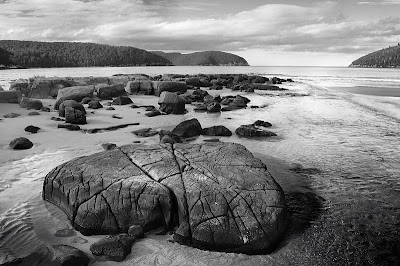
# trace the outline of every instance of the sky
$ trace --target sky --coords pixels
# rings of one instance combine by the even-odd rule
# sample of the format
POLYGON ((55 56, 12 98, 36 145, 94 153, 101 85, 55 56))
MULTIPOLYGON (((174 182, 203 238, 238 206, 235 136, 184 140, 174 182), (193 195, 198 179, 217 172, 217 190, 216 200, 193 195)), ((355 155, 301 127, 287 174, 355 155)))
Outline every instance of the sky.
POLYGON ((91 42, 114 45, 126 45, 148 50, 188 52, 197 51, 216 50, 234 53, 243 57, 252 65, 271 66, 346 66, 361 56, 380 49, 396 45, 400 42, 400 0, 335 0, 330 1, 302 0, 223 0, 219 1, 207 0, 192 1, 175 0, 0 0, 0 40, 21 40, 91 42))

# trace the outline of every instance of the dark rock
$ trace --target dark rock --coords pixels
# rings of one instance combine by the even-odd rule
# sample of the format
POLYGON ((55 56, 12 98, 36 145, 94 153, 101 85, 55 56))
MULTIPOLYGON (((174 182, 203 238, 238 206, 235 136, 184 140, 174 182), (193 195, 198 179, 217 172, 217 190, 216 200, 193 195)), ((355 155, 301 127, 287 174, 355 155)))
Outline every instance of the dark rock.
POLYGON ((0 103, 13 103, 18 104, 20 101, 22 97, 22 95, 20 91, 15 91, 9 90, 11 91, 0 91, 0 103))
POLYGON ((90 258, 84 253, 78 249, 70 246, 64 245, 55 245, 51 246, 45 246, 38 249, 34 252, 28 256, 23 259, 18 265, 23 266, 40 266, 49 265, 54 266, 58 265, 67 266, 86 266, 90 263, 90 258))
POLYGON ((215 101, 213 96, 211 95, 206 95, 205 97, 204 95, 203 101, 206 103, 210 103, 215 101))
POLYGON ((9 145, 12 149, 16 150, 20 150, 29 149, 33 147, 33 143, 28 139, 23 137, 19 137, 10 142, 9 145))
POLYGON ((61 117, 65 117, 65 110, 67 107, 72 108, 76 110, 78 110, 86 114, 86 111, 83 105, 79 103, 74 100, 64 100, 59 106, 59 116, 61 117))
POLYGON ((112 115, 112 118, 118 119, 122 119, 124 118, 117 115, 112 115))
POLYGON ((224 88, 220 85, 212 85, 214 86, 210 87, 210 90, 221 90, 224 88))
POLYGON ((254 89, 268 91, 280 91, 287 90, 282 88, 281 88, 277 86, 269 84, 250 84, 249 86, 254 89))
POLYGON ((59 90, 68 87, 72 86, 71 82, 63 79, 57 78, 35 78, 29 85, 26 92, 28 97, 35 98, 39 99, 54 98, 57 96, 59 90))
POLYGON ((179 96, 175 93, 167 92, 168 91, 163 91, 160 96, 158 103, 160 106, 160 111, 164 112, 168 114, 184 114, 186 110, 185 109, 185 100, 179 96))
POLYGON ((115 110, 115 108, 113 107, 109 107, 104 110, 115 110))
POLYGON ((252 124, 255 126, 270 127, 272 126, 272 124, 268 122, 260 120, 258 120, 252 124))
POLYGON ((108 102, 104 103, 104 106, 111 106, 112 104, 112 102, 108 102))
POLYGON ((90 250, 94 256, 104 256, 108 260, 116 261, 118 262, 122 261, 131 253, 131 249, 136 239, 136 238, 127 234, 118 234, 120 235, 107 236, 97 241, 90 246, 90 250))
POLYGON ((65 119, 57 117, 52 117, 51 120, 56 121, 65 121, 65 119))
POLYGON ((74 100, 78 102, 82 101, 85 97, 92 98, 93 98, 94 88, 94 86, 75 86, 71 87, 67 87, 59 90, 57 95, 57 99, 55 104, 54 109, 58 110, 61 103, 66 100, 74 100))
POLYGON ((137 136, 144 137, 149 137, 157 135, 159 132, 155 130, 154 130, 151 128, 146 128, 138 130, 131 132, 137 136))
POLYGON ((194 91, 193 91, 192 95, 196 97, 194 99, 197 101, 203 101, 204 97, 208 95, 209 95, 207 91, 199 89, 198 89, 194 91))
POLYGON ((220 110, 225 111, 227 111, 240 109, 245 108, 247 107, 247 103, 251 101, 247 98, 239 95, 237 95, 231 102, 228 106, 220 110))
POLYGON ((134 104, 133 103, 130 107, 133 109, 136 109, 140 107, 134 104))
MULTIPOLYGON (((191 144, 125 145, 113 150, 105 151, 88 156, 77 158, 61 165, 52 170, 45 178, 42 195, 44 199, 62 208, 69 218, 74 227, 84 234, 116 234, 128 231, 132 225, 141 225, 146 232, 159 227, 171 228, 178 226, 174 233, 174 240, 180 243, 211 250, 252 254, 272 252, 284 234, 286 225, 286 209, 283 191, 266 170, 266 166, 252 155, 244 146, 232 143, 204 143, 191 144)), ((123 249, 121 244, 116 245, 110 244, 107 250, 114 251, 123 249)), ((101 250, 109 244, 100 245, 95 255, 106 255, 101 250)))
POLYGON ((129 123, 127 124, 122 124, 108 127, 104 128, 100 128, 86 129, 85 132, 88 133, 92 134, 96 133, 100 133, 104 132, 113 131, 123 128, 125 128, 129 126, 135 126, 141 124, 139 123, 129 123))
POLYGON ((177 143, 181 143, 182 142, 181 138, 177 135, 174 134, 169 131, 163 130, 162 129, 159 133, 160 141, 161 144, 166 143, 173 144, 177 143))
POLYGON ((105 143, 101 144, 101 147, 105 150, 111 150, 117 148, 117 145, 113 143, 105 143))
POLYGON ((9 90, 10 91, 16 91, 20 93, 20 95, 24 96, 29 97, 29 88, 28 90, 29 85, 29 81, 26 79, 18 79, 18 80, 11 82, 11 84, 9 90))
POLYGON ((142 226, 140 225, 133 225, 129 227, 128 232, 129 235, 137 238, 143 238, 144 236, 144 230, 142 226))
POLYGON ((145 111, 152 111, 156 110, 156 107, 154 106, 140 106, 145 108, 145 111))
POLYGON ((46 107, 42 107, 40 110, 44 112, 50 112, 51 111, 50 108, 46 107))
POLYGON ((181 82, 169 81, 155 81, 154 83, 153 81, 154 95, 159 96, 160 96, 163 91, 174 92, 180 93, 182 94, 186 92, 187 91, 187 87, 186 83, 181 82))
POLYGON ((113 105, 124 105, 131 104, 133 103, 131 99, 129 97, 125 96, 122 96, 115 98, 112 102, 113 105))
POLYGON ((187 120, 182 122, 175 127, 172 131, 172 133, 182 138, 188 138, 196 136, 201 135, 202 129, 202 128, 198 120, 194 118, 194 119, 187 120))
POLYGON ((59 123, 58 128, 63 128, 67 129, 71 131, 79 131, 81 129, 78 125, 72 124, 60 124, 59 123))
POLYGON ((268 78, 263 77, 259 76, 258 76, 250 82, 255 83, 257 83, 262 84, 268 81, 268 78))
POLYGON ((41 128, 32 125, 25 127, 24 131, 25 130, 27 132, 33 133, 37 133, 40 129, 41 128))
POLYGON ((10 113, 3 116, 5 118, 15 118, 21 116, 21 114, 15 113, 10 113))
POLYGON ((221 110, 221 105, 219 103, 215 102, 210 102, 212 103, 207 104, 207 110, 209 113, 213 113, 220 112, 221 110))
POLYGON ((30 112, 29 111, 28 116, 33 116, 42 115, 38 112, 34 111, 35 112, 30 112))
POLYGON ((218 139, 205 139, 202 141, 207 142, 220 142, 220 140, 218 139))
POLYGON ((161 115, 161 112, 159 110, 155 110, 147 113, 144 114, 149 117, 153 117, 161 115))
POLYGON ((154 91, 152 83, 150 80, 137 80, 133 81, 129 81, 125 87, 125 91, 130 95, 136 94, 149 95, 153 95, 154 93, 154 91))
POLYGON ((88 108, 95 109, 103 108, 103 107, 100 102, 96 100, 93 100, 88 103, 88 108))
POLYGON ((20 102, 20 106, 29 110, 29 109, 40 110, 43 106, 42 102, 39 100, 34 100, 26 97, 22 97, 20 102))
POLYGON ((92 99, 94 98, 86 97, 82 99, 80 103, 83 104, 87 104, 91 101, 94 100, 92 99))
POLYGON ((191 77, 186 80, 186 84, 190 86, 200 87, 202 83, 201 82, 199 78, 197 77, 191 77))
POLYGON ((241 126, 235 130, 235 132, 238 136, 247 138, 258 137, 266 137, 277 136, 275 133, 268 131, 256 128, 255 126, 251 125, 243 125, 241 126))
POLYGON ((85 113, 79 110, 69 107, 65 107, 65 121, 66 123, 77 124, 82 124, 82 125, 87 123, 86 121, 86 117, 85 113))
POLYGON ((232 134, 232 133, 229 129, 224 126, 215 126, 211 127, 202 129, 202 135, 213 136, 231 136, 232 134))

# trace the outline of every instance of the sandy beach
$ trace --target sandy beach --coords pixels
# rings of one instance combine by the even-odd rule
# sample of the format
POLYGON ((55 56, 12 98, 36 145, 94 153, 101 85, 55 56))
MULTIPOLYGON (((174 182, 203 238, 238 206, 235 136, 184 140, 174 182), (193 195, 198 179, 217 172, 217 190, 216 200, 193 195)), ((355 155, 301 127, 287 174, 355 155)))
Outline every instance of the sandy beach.
MULTIPOLYGON (((146 117, 144 108, 132 109, 129 105, 113 106, 116 110, 96 109, 87 109, 87 123, 82 129, 100 128, 131 123, 140 124, 112 131, 93 134, 56 128, 59 123, 50 119, 58 116, 58 111, 42 112, 36 116, 28 116, 29 111, 16 104, 0 104, 0 146, 2 150, 0 158, 0 264, 29 254, 38 247, 47 244, 65 244, 78 248, 92 258, 92 265, 115 265, 115 262, 95 260, 89 249, 90 245, 103 236, 85 236, 73 229, 64 213, 52 204, 44 202, 41 197, 44 177, 53 168, 74 158, 102 151, 101 143, 114 143, 119 146, 140 141, 140 144, 155 144, 159 142, 159 135, 145 138, 134 135, 132 131, 144 128, 170 130, 186 119, 197 118, 203 127, 224 125, 233 132, 241 125, 252 123, 258 119, 273 123, 271 130, 279 136, 260 140, 240 138, 234 134, 230 137, 216 137, 223 142, 234 142, 242 144, 265 163, 270 173, 284 190, 289 210, 289 228, 284 239, 276 250, 268 255, 250 255, 204 251, 171 242, 172 234, 159 235, 157 230, 146 233, 146 237, 135 243, 129 256, 120 265, 340 265, 347 263, 360 266, 364 262, 378 262, 381 257, 385 257, 387 263, 398 262, 399 225, 400 215, 397 206, 400 190, 395 180, 399 170, 395 156, 383 159, 387 170, 377 171, 378 157, 384 156, 374 143, 369 154, 359 160, 370 159, 371 169, 358 170, 348 165, 343 165, 344 160, 356 160, 360 151, 351 146, 357 141, 353 128, 362 124, 367 131, 377 126, 376 112, 386 116, 385 128, 378 129, 390 133, 386 138, 393 138, 393 143, 398 143, 399 130, 398 125, 398 112, 387 110, 386 105, 400 106, 399 99, 389 97, 381 98, 381 104, 372 104, 368 96, 355 96, 348 94, 334 93, 307 84, 295 82, 281 85, 289 91, 280 92, 258 91, 254 93, 234 92, 229 89, 208 92, 213 95, 243 95, 252 101, 248 104, 260 107, 213 114, 194 112, 194 106, 186 104, 187 113, 183 115, 163 115, 155 117, 146 117), (35 144, 31 149, 20 151, 10 149, 8 143, 16 137, 26 137, 35 144), (373 185, 373 181, 366 179, 363 171, 370 171, 370 178, 376 178, 376 172, 382 173, 381 183, 373 185), (23 131, 28 124, 42 128, 34 134, 23 131), (66 237, 55 237, 55 232, 66 229, 72 233, 66 237), (13 112, 22 115, 15 118, 3 118, 4 114, 13 112), (116 119, 111 116, 116 115, 123 119, 116 119), (390 192, 382 195, 383 191, 390 192)), ((134 105, 157 105, 157 96, 130 95, 134 105)), ((56 100, 44 99, 42 104, 51 108, 56 100)), ((209 137, 201 136, 189 143, 201 143, 209 137)), ((386 154, 394 153, 396 149, 385 146, 386 154)), ((380 131, 372 134, 384 134, 380 131)))

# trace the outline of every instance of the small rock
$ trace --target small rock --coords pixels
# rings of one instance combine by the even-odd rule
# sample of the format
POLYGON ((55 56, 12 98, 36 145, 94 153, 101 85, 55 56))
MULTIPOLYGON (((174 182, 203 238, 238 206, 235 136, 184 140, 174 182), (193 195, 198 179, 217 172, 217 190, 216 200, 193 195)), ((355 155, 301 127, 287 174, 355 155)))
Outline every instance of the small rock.
POLYGON ((65 119, 57 117, 52 117, 51 120, 58 121, 65 121, 65 119))
POLYGON ((94 256, 104 256, 106 259, 119 262, 124 260, 131 251, 132 246, 136 239, 136 238, 127 234, 118 234, 120 235, 107 236, 94 243, 90 246, 90 250, 94 256))
POLYGON ((235 132, 238 136, 243 137, 249 137, 247 138, 256 137, 266 137, 277 136, 275 133, 268 131, 256 128, 255 126, 251 125, 243 125, 238 128, 237 128, 235 132))
POLYGON ((40 110, 44 112, 50 112, 50 108, 48 107, 42 107, 40 110))
POLYGON ((202 141, 207 142, 220 142, 220 140, 218 139, 205 139, 202 141))
POLYGON ((75 109, 80 111, 86 114, 86 111, 83 105, 79 103, 74 100, 64 100, 59 106, 59 116, 61 117, 65 117, 65 110, 67 107, 75 109))
POLYGON ((201 135, 202 128, 198 120, 196 119, 191 119, 182 122, 175 127, 172 131, 172 133, 182 138, 188 138, 196 136, 201 135))
POLYGON ((34 111, 35 112, 30 112, 29 111, 28 116, 33 116, 42 115, 38 112, 34 111))
POLYGON ((157 116, 161 115, 161 112, 157 110, 154 110, 154 111, 146 113, 145 114, 146 116, 151 117, 157 116))
POLYGON ((121 117, 116 115, 112 115, 112 118, 119 119, 124 119, 121 117))
POLYGON ((93 100, 88 103, 88 108, 95 109, 103 108, 103 107, 100 102, 96 100, 93 100))
POLYGON ((174 134, 169 131, 163 130, 162 129, 159 133, 160 139, 160 143, 167 143, 171 144, 180 143, 182 142, 181 138, 177 135, 174 134))
POLYGON ((145 111, 153 111, 157 109, 153 106, 146 106, 145 109, 145 111))
POLYGON ((71 131, 79 131, 81 129, 78 125, 70 124, 60 124, 59 123, 58 128, 63 128, 67 129, 71 131))
POLYGON ((260 120, 258 120, 252 124, 255 126, 270 127, 273 125, 271 123, 260 120))
POLYGON ((71 243, 73 243, 84 244, 88 242, 89 241, 81 237, 77 236, 78 237, 74 237, 71 241, 71 243))
POLYGON ((207 128, 202 129, 202 135, 213 136, 231 136, 232 134, 232 133, 229 129, 224 126, 220 125, 222 126, 215 126, 207 128))
POLYGON ((65 110, 65 119, 66 123, 77 124, 86 124, 86 118, 85 113, 81 111, 70 107, 66 107, 65 110))
POLYGON ((109 107, 104 110, 115 110, 115 108, 113 107, 109 107))
POLYGON ((29 149, 33 147, 33 144, 29 139, 22 137, 18 138, 17 138, 10 142, 9 145, 12 149, 16 150, 20 150, 29 149))
POLYGON ((112 102, 113 105, 124 105, 131 104, 133 103, 131 99, 129 97, 123 96, 122 96, 115 98, 112 102))
POLYGON ((106 106, 111 106, 113 104, 111 102, 107 102, 103 104, 106 106))
POLYGON ((31 125, 30 125, 28 126, 24 129, 26 132, 34 133, 37 133, 40 129, 41 128, 31 125))
POLYGON ((141 141, 135 141, 131 142, 136 144, 138 143, 141 143, 141 141))
POLYGON ((134 104, 133 103, 130 107, 133 109, 136 109, 140 107, 134 104))
POLYGON ((144 236, 144 230, 142 226, 140 225, 132 225, 128 230, 128 234, 137 238, 143 238, 144 236))
POLYGON ((207 110, 209 113, 213 113, 220 112, 221 110, 221 106, 220 104, 216 102, 211 102, 213 103, 209 103, 207 106, 207 110))
POLYGON ((15 113, 10 113, 3 116, 6 118, 13 118, 21 116, 21 114, 15 113))
POLYGON ((101 144, 101 147, 105 150, 111 150, 116 148, 117 146, 116 144, 112 143, 103 143, 105 144, 101 144))
POLYGON ((141 137, 149 137, 154 136, 158 134, 158 131, 154 130, 151 128, 145 128, 143 129, 138 130, 131 132, 134 134, 141 137))

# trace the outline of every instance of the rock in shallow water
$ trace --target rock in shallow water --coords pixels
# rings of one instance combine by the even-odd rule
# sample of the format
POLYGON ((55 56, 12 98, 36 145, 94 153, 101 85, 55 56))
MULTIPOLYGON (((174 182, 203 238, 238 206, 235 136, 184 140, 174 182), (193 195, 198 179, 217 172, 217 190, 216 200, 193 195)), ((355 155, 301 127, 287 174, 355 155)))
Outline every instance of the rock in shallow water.
POLYGON ((286 225, 285 215, 286 209, 283 193, 280 187, 270 175, 261 161, 257 159, 242 145, 230 143, 208 143, 204 144, 165 144, 148 146, 128 145, 112 150, 74 159, 55 168, 45 177, 43 198, 63 209, 75 227, 84 234, 109 234, 126 233, 132 225, 140 225, 147 231, 162 226, 178 226, 174 238, 177 242, 205 249, 252 254, 271 252, 283 235, 286 225))
POLYGON ((10 142, 9 145, 12 149, 16 150, 20 150, 29 149, 33 147, 33 144, 29 139, 22 137, 18 138, 17 138, 10 142))

